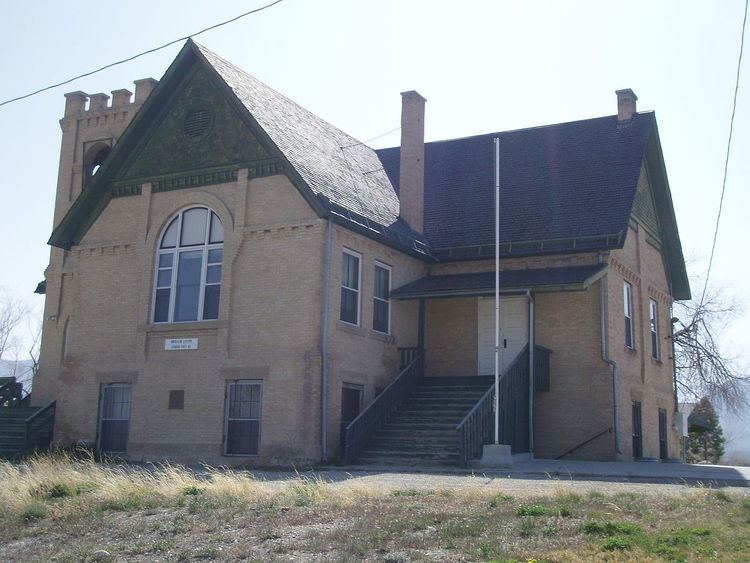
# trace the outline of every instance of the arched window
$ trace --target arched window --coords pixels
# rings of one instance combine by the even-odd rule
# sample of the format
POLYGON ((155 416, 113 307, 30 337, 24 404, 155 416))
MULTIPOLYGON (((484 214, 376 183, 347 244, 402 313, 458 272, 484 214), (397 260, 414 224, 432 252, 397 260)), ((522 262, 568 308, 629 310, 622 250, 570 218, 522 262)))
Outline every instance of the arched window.
POLYGON ((216 213, 205 207, 194 207, 182 211, 169 222, 160 239, 157 254, 152 318, 154 323, 196 321, 218 319, 224 235, 223 225, 216 213))

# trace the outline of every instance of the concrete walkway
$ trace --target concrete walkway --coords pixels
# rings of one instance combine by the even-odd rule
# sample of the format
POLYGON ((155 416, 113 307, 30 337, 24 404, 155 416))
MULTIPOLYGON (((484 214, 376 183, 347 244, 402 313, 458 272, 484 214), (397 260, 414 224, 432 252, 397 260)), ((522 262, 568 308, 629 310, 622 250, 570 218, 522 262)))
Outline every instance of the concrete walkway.
MULTIPOLYGON (((572 461, 534 459, 516 461, 511 468, 499 469, 463 469, 459 468, 373 465, 369 466, 351 466, 326 469, 320 468, 311 472, 325 479, 340 480, 343 474, 352 478, 366 475, 385 474, 442 475, 460 476, 464 475, 483 476, 494 478, 536 480, 601 481, 627 483, 650 483, 684 485, 700 485, 714 487, 750 487, 750 467, 650 462, 614 462, 572 461)), ((266 473, 265 478, 271 477, 266 473)))
POLYGON ((597 462, 550 460, 537 459, 516 462, 511 469, 505 471, 511 476, 547 475, 561 477, 610 480, 629 480, 641 482, 678 483, 682 482, 692 484, 702 483, 708 485, 750 487, 750 467, 710 465, 695 465, 679 463, 641 462, 597 462))

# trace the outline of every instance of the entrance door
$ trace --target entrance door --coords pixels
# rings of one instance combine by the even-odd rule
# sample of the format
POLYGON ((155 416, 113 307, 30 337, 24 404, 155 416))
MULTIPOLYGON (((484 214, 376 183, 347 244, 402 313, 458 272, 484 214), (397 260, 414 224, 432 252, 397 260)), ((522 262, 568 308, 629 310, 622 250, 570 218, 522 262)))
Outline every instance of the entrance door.
POLYGON ((132 396, 130 384, 107 384, 102 386, 101 390, 99 420, 99 450, 108 453, 125 453, 127 449, 132 396))
MULTIPOLYGON (((500 298, 500 351, 499 366, 502 375, 516 357, 528 343, 528 300, 524 297, 500 298)), ((495 320, 495 302, 494 297, 480 297, 478 301, 478 375, 494 375, 495 320)))
POLYGON ((632 401, 632 437, 633 457, 637 459, 643 457, 642 438, 642 410, 640 401, 632 401))
POLYGON ((658 409, 659 427, 659 441, 660 459, 664 460, 668 458, 667 417, 667 413, 666 409, 658 409))
POLYGON ((340 440, 340 444, 343 449, 345 438, 345 428, 358 416, 361 411, 363 390, 361 386, 346 384, 342 387, 341 404, 341 417, 340 440))

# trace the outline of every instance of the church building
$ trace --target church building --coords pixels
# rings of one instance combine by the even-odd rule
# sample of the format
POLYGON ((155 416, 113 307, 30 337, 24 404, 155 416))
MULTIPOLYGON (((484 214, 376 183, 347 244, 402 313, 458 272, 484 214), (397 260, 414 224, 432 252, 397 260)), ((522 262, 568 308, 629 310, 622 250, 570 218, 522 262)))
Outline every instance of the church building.
POLYGON ((500 440, 516 454, 598 460, 667 459, 680 457, 680 422, 675 397, 670 318, 673 301, 691 298, 654 112, 639 112, 631 89, 616 92, 616 114, 573 122, 431 142, 424 142, 425 98, 415 91, 402 92, 401 146, 373 150, 190 39, 160 80, 136 80, 135 91, 115 90, 111 94, 66 93, 50 261, 43 286, 46 297, 40 365, 30 401, 51 413, 52 445, 84 443, 107 454, 132 460, 268 466, 341 461, 346 463, 472 465, 493 437, 495 323, 494 138, 500 138, 500 440))

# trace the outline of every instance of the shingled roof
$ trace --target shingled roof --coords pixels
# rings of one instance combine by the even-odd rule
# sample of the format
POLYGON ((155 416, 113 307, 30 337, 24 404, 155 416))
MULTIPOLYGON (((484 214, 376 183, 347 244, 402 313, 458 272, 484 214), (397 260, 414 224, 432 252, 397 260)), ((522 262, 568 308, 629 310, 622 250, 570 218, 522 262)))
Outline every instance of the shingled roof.
MULTIPOLYGON (((616 235, 626 232, 647 143, 654 121, 653 113, 636 114, 631 122, 622 127, 614 116, 506 132, 498 132, 451 140, 425 143, 425 235, 434 249, 494 244, 494 171, 493 138, 500 137, 501 212, 500 229, 502 242, 515 242, 616 235)), ((399 172, 399 147, 377 151, 392 183, 398 190, 399 172)))
POLYGON ((160 114, 160 108, 194 64, 205 65, 256 134, 262 135, 284 164, 283 169, 317 213, 409 253, 431 260, 477 259, 494 255, 493 138, 501 138, 501 254, 512 255, 621 248, 625 240, 639 177, 647 152, 659 168, 654 195, 664 236, 665 252, 676 298, 689 298, 689 289, 653 113, 640 113, 624 124, 613 116, 425 144, 425 234, 414 233, 398 215, 399 147, 374 151, 202 46, 189 40, 104 162, 102 168, 54 231, 49 243, 66 248, 76 245, 113 196, 108 184, 160 114))
POLYGON ((391 225, 397 221, 399 213, 399 200, 376 154, 371 148, 315 115, 201 45, 194 42, 195 47, 232 90, 237 97, 294 167, 314 193, 321 194, 334 203, 384 225, 391 225))
MULTIPOLYGON (((689 298, 690 293, 660 149, 654 112, 642 112, 626 122, 618 122, 617 115, 511 131, 425 143, 424 233, 433 254, 440 260, 488 258, 494 255, 494 138, 500 138, 500 226, 501 254, 508 255, 615 249, 623 246, 632 212, 639 178, 648 153, 656 165, 653 184, 668 262, 671 268, 674 293, 677 298, 689 298)), ((390 180, 398 192, 400 147, 377 150, 390 180)))

